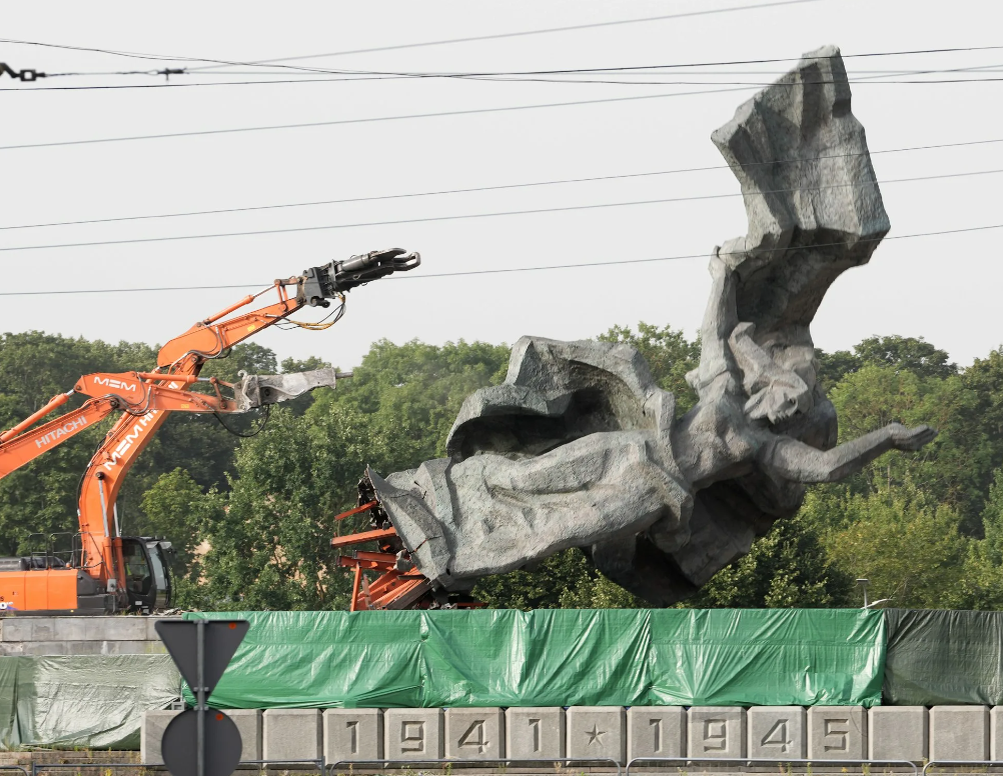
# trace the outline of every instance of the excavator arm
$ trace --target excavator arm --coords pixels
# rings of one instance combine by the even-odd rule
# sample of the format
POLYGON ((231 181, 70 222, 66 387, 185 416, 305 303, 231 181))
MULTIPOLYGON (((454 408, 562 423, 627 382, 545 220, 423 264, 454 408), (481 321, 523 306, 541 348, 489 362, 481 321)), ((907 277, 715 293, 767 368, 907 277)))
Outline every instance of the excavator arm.
POLYGON ((162 385, 163 375, 156 373, 128 372, 124 373, 97 373, 81 377, 73 390, 56 396, 49 403, 13 428, 0 435, 0 479, 118 410, 139 417, 153 410, 221 414, 242 413, 292 399, 320 387, 334 387, 337 380, 351 377, 351 372, 338 372, 332 368, 306 372, 278 375, 242 375, 240 382, 233 384, 212 378, 181 376, 172 379, 173 384, 210 383, 215 389, 215 394, 204 394, 162 385), (83 405, 35 428, 29 428, 37 421, 65 403, 74 393, 92 396, 83 405), (220 388, 229 389, 233 396, 224 395, 220 388))
POLYGON ((115 400, 105 397, 90 399, 80 407, 64 414, 53 420, 29 431, 23 431, 42 417, 63 404, 74 391, 57 396, 44 407, 21 423, 0 436, 0 478, 4 477, 27 463, 88 427, 100 421, 116 410, 117 406, 115 400))
MULTIPOLYGON (((69 399, 73 392, 63 394, 0 437, 0 477, 18 468, 45 450, 117 410, 122 412, 91 460, 82 478, 78 508, 82 555, 81 568, 92 580, 97 594, 120 594, 125 574, 121 539, 112 534, 110 518, 123 480, 136 459, 172 411, 233 412, 267 404, 269 391, 293 397, 297 388, 260 380, 232 398, 223 397, 217 386, 216 395, 188 392, 206 361, 226 356, 230 348, 271 325, 289 320, 289 316, 305 306, 328 307, 334 299, 342 306, 331 323, 297 324, 308 329, 323 329, 337 321, 344 311, 345 293, 353 288, 400 271, 408 271, 420 265, 420 255, 398 249, 371 252, 305 270, 301 275, 280 279, 258 294, 250 295, 193 325, 189 330, 166 343, 158 353, 156 372, 144 373, 103 374, 84 376, 74 390, 92 396, 83 406, 29 432, 29 427, 69 399), (255 310, 234 314, 273 290, 278 299, 255 310)), ((267 380, 282 380, 285 376, 273 376, 267 380)))

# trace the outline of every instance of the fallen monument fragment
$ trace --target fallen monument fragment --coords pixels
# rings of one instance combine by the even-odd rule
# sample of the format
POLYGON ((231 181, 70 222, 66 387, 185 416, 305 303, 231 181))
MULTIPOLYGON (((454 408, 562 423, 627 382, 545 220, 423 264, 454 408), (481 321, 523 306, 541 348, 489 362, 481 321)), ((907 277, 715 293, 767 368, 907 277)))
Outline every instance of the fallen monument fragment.
POLYGON ((429 582, 426 590, 454 593, 469 591, 479 578, 531 565, 565 548, 581 547, 601 573, 652 604, 665 606, 692 594, 718 571, 749 551, 753 539, 801 507, 806 484, 841 480, 890 449, 917 450, 937 435, 927 426, 909 429, 895 423, 838 446, 836 411, 818 386, 810 324, 829 286, 846 269, 865 264, 890 227, 870 160, 863 128, 850 111, 850 89, 838 49, 825 47, 804 56, 797 67, 738 108, 733 119, 711 135, 741 184, 749 222, 748 234, 715 248, 710 258, 711 292, 701 331, 700 367, 686 377, 700 398, 694 409, 677 419, 673 394, 657 387, 643 358, 629 345, 589 341, 565 342, 527 336, 516 342, 505 383, 478 391, 466 400, 447 440, 447 456, 386 477, 367 470, 360 504, 375 501, 373 526, 396 536, 386 547, 400 553, 397 568, 415 567, 429 582))

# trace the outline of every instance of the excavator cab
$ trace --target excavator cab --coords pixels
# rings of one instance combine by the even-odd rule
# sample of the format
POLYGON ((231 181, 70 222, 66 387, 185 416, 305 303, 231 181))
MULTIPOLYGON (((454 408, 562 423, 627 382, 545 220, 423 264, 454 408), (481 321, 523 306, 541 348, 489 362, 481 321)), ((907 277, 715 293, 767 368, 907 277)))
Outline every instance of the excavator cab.
POLYGON ((122 555, 124 566, 122 570, 130 609, 147 614, 156 610, 169 608, 172 595, 170 572, 170 557, 174 553, 170 542, 158 540, 151 537, 122 537, 122 555))

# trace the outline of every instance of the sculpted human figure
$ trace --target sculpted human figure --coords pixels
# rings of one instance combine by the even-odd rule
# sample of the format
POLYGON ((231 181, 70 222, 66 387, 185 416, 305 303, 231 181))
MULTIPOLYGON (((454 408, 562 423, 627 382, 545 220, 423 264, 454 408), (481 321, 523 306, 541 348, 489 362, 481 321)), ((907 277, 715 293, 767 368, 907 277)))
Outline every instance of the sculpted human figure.
POLYGON ((383 478, 370 470, 366 476, 413 563, 438 588, 453 592, 468 591, 480 577, 531 565, 567 547, 581 547, 603 574, 655 605, 666 605, 693 593, 719 570, 741 556, 777 520, 791 517, 802 504, 806 484, 840 480, 889 450, 917 450, 937 434, 925 425, 911 430, 895 423, 838 446, 836 410, 816 385, 817 367, 809 325, 828 287, 843 270, 866 263, 889 226, 867 151, 863 129, 851 114, 849 89, 838 50, 828 47, 805 56, 794 70, 739 108, 734 119, 712 135, 742 185, 750 226, 748 234, 716 249, 710 259, 712 286, 702 329, 700 367, 686 377, 700 398, 691 410, 677 419, 673 395, 657 386, 641 356, 628 345, 589 341, 565 342, 526 337, 515 343, 505 383, 476 392, 466 400, 447 441, 447 457, 383 478))

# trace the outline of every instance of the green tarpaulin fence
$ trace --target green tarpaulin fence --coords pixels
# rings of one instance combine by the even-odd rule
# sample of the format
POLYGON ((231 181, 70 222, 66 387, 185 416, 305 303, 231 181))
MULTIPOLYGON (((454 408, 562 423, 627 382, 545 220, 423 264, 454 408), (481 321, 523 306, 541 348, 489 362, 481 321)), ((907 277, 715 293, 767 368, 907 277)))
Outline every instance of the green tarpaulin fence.
POLYGON ((0 749, 36 746, 52 748, 139 749, 142 711, 164 708, 177 698, 180 678, 169 655, 139 655, 89 656, 0 656, 0 749))
POLYGON ((890 609, 885 611, 888 628, 887 663, 884 682, 885 703, 897 705, 976 704, 985 705, 1003 705, 1003 612, 952 611, 948 610, 904 610, 890 609))
MULTIPOLYGON (((1003 705, 1003 612, 815 610, 556 610, 533 611, 329 612, 250 612, 187 614, 186 618, 246 618, 251 629, 211 699, 221 708, 308 707, 409 707, 623 705, 871 705, 883 702, 901 705, 969 704, 1003 705)), ((0 657, 0 750, 27 746, 131 749, 138 747, 141 711, 165 707, 176 696, 179 678, 168 655, 125 655, 121 656, 0 657)))
POLYGON ((218 708, 297 707, 431 707, 617 705, 872 705, 880 703, 885 651, 885 620, 880 611, 844 610, 542 610, 526 613, 512 610, 438 611, 374 612, 249 612, 186 614, 185 618, 244 618, 251 622, 251 629, 210 699, 218 708))

